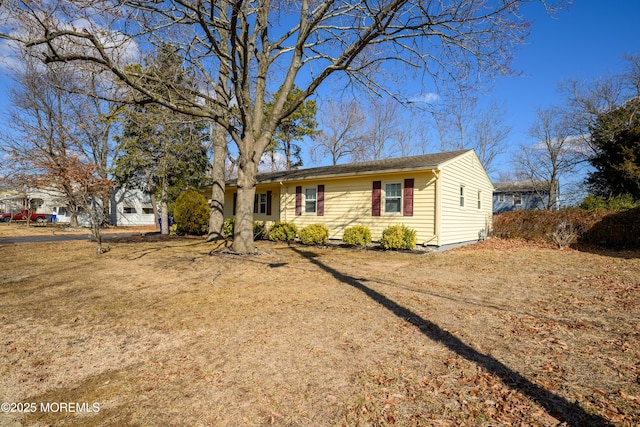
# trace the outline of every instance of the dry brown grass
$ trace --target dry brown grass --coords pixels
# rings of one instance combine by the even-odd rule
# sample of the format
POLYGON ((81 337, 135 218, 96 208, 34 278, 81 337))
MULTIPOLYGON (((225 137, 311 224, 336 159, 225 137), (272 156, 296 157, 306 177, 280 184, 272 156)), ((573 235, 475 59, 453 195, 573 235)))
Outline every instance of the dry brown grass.
MULTIPOLYGON (((38 223, 32 223, 28 225, 24 221, 8 223, 0 222, 0 238, 49 235, 88 235, 92 232, 88 228, 82 227, 70 227, 66 224, 38 223)), ((118 226, 116 227, 107 227, 102 229, 103 234, 138 234, 156 232, 156 226, 118 226)))
POLYGON ((3 417, 27 425, 101 426, 110 425, 293 425, 297 426, 444 425, 637 425, 640 415, 640 253, 589 253, 499 240, 435 255, 292 246, 260 241, 258 256, 208 255, 213 247, 199 239, 133 239, 109 242, 110 252, 97 257, 90 242, 73 242, 0 246, 3 265, 0 281, 0 402, 98 402, 99 413, 33 413, 3 417))

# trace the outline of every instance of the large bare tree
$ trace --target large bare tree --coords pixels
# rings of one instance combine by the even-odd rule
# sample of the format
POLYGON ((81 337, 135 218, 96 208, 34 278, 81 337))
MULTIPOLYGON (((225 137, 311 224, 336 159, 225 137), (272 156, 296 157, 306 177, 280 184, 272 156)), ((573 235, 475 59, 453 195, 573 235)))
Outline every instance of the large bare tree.
POLYGON ((345 2, 326 1, 275 2, 268 0, 245 1, 171 0, 156 2, 137 0, 44 0, 39 2, 14 0, 4 0, 7 12, 22 30, 8 32, 31 52, 48 62, 56 61, 90 63, 112 73, 141 94, 143 102, 156 102, 180 112, 210 119, 225 130, 238 148, 237 213, 233 248, 240 253, 253 252, 252 216, 256 174, 259 162, 279 123, 295 111, 302 102, 333 77, 342 76, 379 94, 386 93, 400 99, 408 88, 402 86, 401 70, 411 68, 428 77, 470 85, 475 77, 507 72, 512 50, 525 36, 527 25, 521 18, 520 8, 527 0, 398 0, 375 2, 365 0, 345 2), (180 48, 184 56, 199 73, 200 84, 196 98, 191 93, 169 98, 151 89, 147 79, 126 70, 117 53, 134 43, 143 53, 146 46, 170 42, 180 48), (265 101, 278 91, 270 115, 265 115, 265 101), (286 102, 295 84, 302 89, 295 100, 286 102))
POLYGON ((314 146, 312 146, 311 153, 312 158, 317 160, 326 155, 330 156, 333 165, 337 165, 340 160, 344 158, 357 159, 365 138, 365 125, 366 117, 359 103, 355 99, 347 102, 342 103, 331 101, 326 102, 321 109, 320 119, 323 130, 318 134, 313 137, 314 146))
POLYGON ((335 166, 339 160, 347 158, 353 161, 362 161, 379 159, 393 155, 408 156, 422 148, 427 143, 427 138, 424 133, 425 129, 416 117, 409 117, 409 110, 403 112, 402 105, 392 98, 381 99, 376 97, 372 101, 365 98, 361 102, 354 99, 343 103, 335 102, 327 102, 320 114, 323 131, 313 138, 314 144, 311 149, 312 158, 317 160, 327 155, 331 157, 332 162, 335 166))
POLYGON ((37 187, 39 183, 43 190, 51 190, 62 193, 65 203, 70 210, 71 226, 77 226, 77 213, 80 203, 75 191, 73 176, 68 170, 68 159, 77 148, 75 132, 69 124, 70 115, 68 110, 72 97, 60 88, 72 80, 72 74, 63 68, 52 69, 37 62, 27 60, 19 70, 15 70, 15 85, 10 94, 12 106, 8 112, 8 118, 10 133, 2 135, 3 145, 3 156, 7 156, 12 162, 12 175, 6 178, 15 187, 37 187))
POLYGON ((491 171, 493 161, 497 155, 503 152, 505 148, 505 142, 511 130, 504 122, 505 115, 502 106, 494 102, 483 107, 479 105, 478 98, 472 95, 470 91, 452 91, 449 95, 442 98, 431 113, 440 139, 440 143, 442 151, 465 149, 474 149, 485 169, 491 171))
POLYGON ((366 127, 364 136, 358 149, 354 151, 352 156, 356 161, 378 160, 388 156, 391 151, 398 142, 403 140, 406 134, 405 130, 402 126, 402 120, 400 112, 400 104, 392 98, 374 98, 368 104, 366 127))
MULTIPOLYGON (((110 170, 118 153, 112 137, 119 125, 119 116, 121 105, 115 102, 106 101, 101 98, 113 95, 114 83, 107 76, 90 71, 75 70, 75 78, 71 84, 60 88, 73 97, 73 102, 69 103, 67 117, 68 125, 77 129, 78 151, 95 166, 95 173, 103 180, 110 180, 110 170)), ((104 210, 102 216, 105 226, 110 222, 110 211, 111 205, 109 192, 102 192, 101 206, 104 210)))
POLYGON ((567 119, 560 109, 554 107, 545 109, 537 109, 537 116, 528 133, 534 141, 531 145, 524 145, 515 157, 515 161, 519 175, 527 178, 540 196, 546 196, 546 200, 542 197, 545 209, 550 210, 559 208, 556 202, 559 196, 559 180, 574 171, 576 166, 581 161, 580 145, 572 134, 571 129, 567 124, 567 119))
POLYGON ((600 77, 592 81, 584 81, 572 79, 562 83, 560 88, 566 99, 565 115, 571 119, 567 123, 572 134, 581 139, 584 145, 585 158, 593 155, 599 150, 591 142, 591 132, 597 121, 601 115, 611 113, 628 101, 640 96, 640 54, 635 55, 626 55, 627 67, 625 72, 600 77))
POLYGON ((76 71, 63 64, 44 65, 27 58, 15 75, 16 87, 11 91, 12 107, 9 114, 11 135, 2 135, 3 148, 11 163, 12 174, 9 178, 15 186, 40 189, 62 197, 71 214, 71 225, 77 225, 77 213, 80 209, 90 216, 92 233, 98 244, 97 252, 102 254, 101 237, 101 227, 105 219, 104 202, 109 200, 111 181, 100 173, 101 166, 96 162, 97 153, 84 151, 104 133, 99 122, 105 119, 99 117, 90 109, 78 114, 74 107, 81 104, 84 98, 65 89, 76 86, 80 77, 76 71), (99 129, 98 135, 92 133, 91 129, 99 129))

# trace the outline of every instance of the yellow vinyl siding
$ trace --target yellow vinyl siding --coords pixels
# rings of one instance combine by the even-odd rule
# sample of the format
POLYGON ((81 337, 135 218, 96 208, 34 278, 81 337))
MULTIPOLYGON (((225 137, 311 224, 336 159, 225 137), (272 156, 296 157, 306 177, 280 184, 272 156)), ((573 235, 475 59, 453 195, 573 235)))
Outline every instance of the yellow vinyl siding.
POLYGON ((329 227, 331 239, 341 239, 344 231, 348 227, 356 225, 364 225, 370 228, 375 242, 379 240, 385 227, 397 224, 403 224, 416 230, 419 244, 432 241, 434 236, 435 222, 434 200, 435 194, 435 182, 433 174, 429 171, 373 175, 363 177, 331 178, 288 183, 283 186, 281 202, 281 220, 295 223, 300 228, 310 224, 321 223, 329 227), (384 214, 384 183, 401 182, 404 190, 404 180, 408 178, 414 178, 414 211, 411 217, 400 214, 384 214), (315 186, 324 184, 324 215, 306 214, 295 216, 295 188, 299 185, 303 187, 315 186), (372 191, 373 181, 382 181, 381 216, 372 216, 372 191))
POLYGON ((492 214, 492 197, 493 187, 474 152, 471 151, 448 162, 441 166, 441 208, 440 245, 450 244, 478 240, 482 230, 488 232, 487 228, 490 227, 492 214), (465 207, 460 207, 460 185, 465 187, 465 207), (481 209, 478 209, 478 191, 481 191, 481 209))
MULTIPOLYGON (((264 221, 268 223, 278 221, 280 216, 280 185, 276 184, 272 184, 268 185, 258 185, 256 188, 256 194, 262 194, 268 191, 272 191, 271 215, 269 215, 258 213, 254 213, 254 220, 264 221)), ((230 187, 225 189, 224 210, 224 217, 227 218, 234 216, 233 211, 233 205, 234 195, 237 191, 237 187, 230 187)))
MULTIPOLYGON (((332 175, 293 179, 257 184, 256 193, 260 194, 272 191, 272 215, 254 214, 254 219, 264 221, 269 225, 278 220, 292 222, 300 228, 315 223, 323 224, 330 229, 330 239, 341 239, 346 228, 351 226, 362 225, 369 227, 374 241, 379 241, 385 227, 402 223, 417 232, 417 244, 423 245, 441 246, 478 240, 482 234, 490 232, 492 213, 492 199, 493 187, 475 152, 469 150, 438 164, 437 169, 412 170, 372 173, 358 170, 359 175, 338 176, 332 175), (405 216, 401 213, 385 214, 385 183, 402 183, 402 204, 404 204, 405 179, 414 179, 413 216, 405 216), (320 216, 315 213, 305 213, 304 189, 311 187, 317 190, 319 185, 324 185, 324 214, 320 216), (374 181, 381 181, 381 216, 372 216, 372 193, 374 181), (296 216, 296 186, 302 187, 302 215, 296 216), (465 187, 465 207, 460 207, 460 185, 465 187), (478 191, 481 195, 481 208, 478 210, 478 191)), ((236 191, 235 186, 228 188, 225 194, 225 218, 233 215, 233 195, 236 191)))
POLYGON ((237 189, 234 187, 230 188, 226 188, 225 190, 224 205, 224 216, 225 218, 229 218, 233 216, 234 215, 233 210, 233 202, 234 194, 236 193, 237 189))

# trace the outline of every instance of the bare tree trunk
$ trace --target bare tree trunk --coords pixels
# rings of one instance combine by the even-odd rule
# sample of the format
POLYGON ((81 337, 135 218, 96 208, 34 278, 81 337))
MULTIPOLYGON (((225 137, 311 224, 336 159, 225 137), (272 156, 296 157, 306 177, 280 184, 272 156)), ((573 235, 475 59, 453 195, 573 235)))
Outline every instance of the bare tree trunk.
POLYGON ((157 204, 155 193, 150 193, 150 199, 153 211, 154 217, 155 227, 156 225, 156 230, 160 230, 160 225, 158 220, 160 217, 157 204))
POLYGON ((554 174, 549 182, 548 200, 547 205, 547 210, 551 211, 557 209, 555 201, 556 200, 556 196, 558 185, 558 180, 555 174, 554 174))
POLYGON ((68 207, 69 207, 70 215, 70 227, 78 227, 79 223, 78 224, 77 207, 75 204, 69 204, 68 207))
POLYGON ((210 205, 210 215, 207 241, 213 241, 223 239, 224 207, 225 183, 225 162, 227 154, 227 148, 225 134, 224 130, 219 126, 214 130, 214 124, 211 124, 211 130, 214 146, 214 157, 212 167, 212 175, 213 181, 210 205))
POLYGON ((102 244, 102 240, 100 223, 99 218, 95 218, 92 222, 92 234, 97 244, 96 252, 98 256, 99 255, 103 253, 102 244))
MULTIPOLYGON (((213 138, 214 157, 212 167, 212 174, 213 182, 210 209, 209 227, 207 241, 212 241, 224 238, 223 234, 224 216, 224 204, 226 169, 226 160, 228 152, 226 137, 227 137, 227 130, 219 124, 212 122, 210 128, 213 138)), ((217 86, 217 94, 222 100, 228 92, 229 77, 230 71, 221 61, 220 68, 219 84, 217 86)), ((219 30, 220 38, 220 50, 224 55, 228 55, 229 47, 230 32, 222 28, 219 30)), ((224 7, 220 9, 220 18, 225 22, 228 18, 226 10, 224 7)))
POLYGON ((269 154, 270 154, 271 166, 271 172, 275 172, 276 170, 276 166, 275 161, 276 163, 275 149, 273 150, 271 150, 269 154))
POLYGON ((254 158, 247 156, 242 156, 239 160, 237 186, 238 195, 237 197, 235 227, 234 230, 233 251, 240 253, 253 253, 255 249, 253 238, 253 210, 255 190, 255 177, 257 173, 258 163, 254 158))
POLYGON ((167 177, 162 177, 161 202, 161 235, 169 235, 169 231, 168 200, 168 182, 167 177))
POLYGON ((287 138, 284 142, 284 147, 286 162, 286 170, 288 171, 292 170, 291 149, 291 141, 287 138))
POLYGON ((110 216, 110 203, 111 195, 109 194, 103 194, 101 197, 101 205, 102 213, 101 218, 102 222, 101 226, 107 226, 111 225, 110 216))
POLYGON ((93 239, 96 241, 96 254, 100 256, 103 252, 101 229, 104 222, 104 211, 102 203, 98 202, 104 198, 104 194, 102 194, 85 201, 83 204, 83 208, 90 217, 90 228, 93 239))

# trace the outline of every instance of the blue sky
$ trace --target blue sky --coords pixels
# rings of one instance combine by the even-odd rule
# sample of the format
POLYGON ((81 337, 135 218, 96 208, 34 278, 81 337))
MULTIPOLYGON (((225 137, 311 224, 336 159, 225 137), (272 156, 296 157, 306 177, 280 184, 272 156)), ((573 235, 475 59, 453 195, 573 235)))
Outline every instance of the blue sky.
POLYGON ((522 143, 532 142, 527 132, 535 120, 535 108, 562 104, 562 97, 558 92, 559 84, 569 79, 588 81, 611 74, 623 72, 626 66, 624 54, 640 54, 640 27, 637 22, 640 15, 640 0, 575 0, 575 4, 551 17, 547 15, 540 4, 531 4, 525 8, 526 18, 533 21, 530 35, 526 43, 515 54, 514 68, 522 73, 520 77, 500 78, 496 81, 495 90, 488 95, 492 99, 505 103, 507 116, 505 122, 513 128, 507 144, 512 150, 501 156, 496 165, 497 169, 509 170, 510 153, 522 143))
MULTIPOLYGON (((532 142, 527 132, 535 119, 535 107, 547 107, 561 103, 562 99, 557 90, 560 83, 569 79, 591 80, 609 74, 622 72, 625 66, 624 54, 640 54, 640 26, 636 24, 640 13, 640 0, 575 0, 575 4, 550 17, 539 2, 533 2, 524 8, 524 18, 532 21, 531 33, 526 42, 515 53, 514 69, 522 74, 518 77, 504 77, 497 80, 493 91, 487 94, 487 101, 496 101, 504 104, 506 115, 504 122, 513 129, 507 143, 509 150, 494 162, 496 172, 511 170, 511 153, 522 143, 532 142)), ((8 80, 0 74, 0 111, 6 111, 8 104, 8 80)), ((314 166, 309 160, 305 159, 305 166, 314 166)))
MULTIPOLYGON (((588 82, 600 77, 623 72, 627 65, 624 54, 640 54, 640 26, 637 21, 640 16, 640 0, 574 0, 574 4, 551 15, 545 9, 541 1, 533 1, 522 9, 524 19, 531 22, 530 33, 524 44, 519 46, 513 54, 514 58, 512 65, 516 77, 501 77, 494 81, 492 91, 482 95, 484 104, 495 103, 504 107, 504 124, 512 129, 505 145, 506 151, 493 161, 491 178, 497 182, 499 173, 513 172, 512 154, 523 144, 532 144, 536 142, 527 134, 536 119, 536 109, 563 104, 563 95, 558 92, 560 84, 570 79, 588 82)), ((440 150, 436 131, 432 129, 428 146, 431 152, 440 150)), ((303 154, 305 167, 320 165, 310 160, 307 149, 303 154)), ((332 92, 324 87, 319 97, 321 101, 332 92)), ((582 181, 583 175, 573 175, 569 180, 582 181)), ((327 157, 321 161, 321 165, 331 164, 327 157)), ((423 88, 416 91, 424 96, 423 88)))

